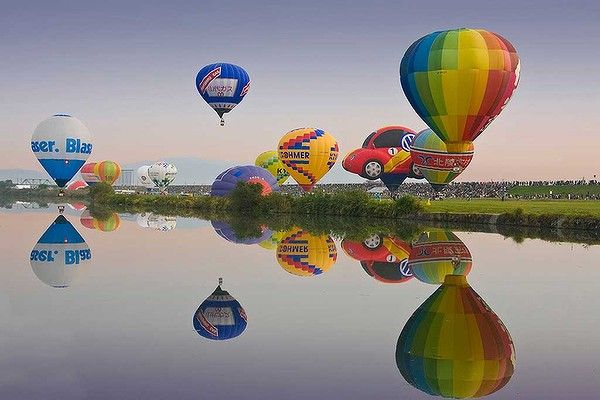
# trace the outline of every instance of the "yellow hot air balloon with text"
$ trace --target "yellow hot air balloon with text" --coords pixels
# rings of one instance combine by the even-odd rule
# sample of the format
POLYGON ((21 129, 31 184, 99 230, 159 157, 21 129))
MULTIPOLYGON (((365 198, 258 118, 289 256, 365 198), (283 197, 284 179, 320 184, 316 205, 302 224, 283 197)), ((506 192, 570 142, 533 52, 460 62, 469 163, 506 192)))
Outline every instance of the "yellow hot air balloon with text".
POLYGON ((332 168, 336 161, 338 156, 339 150, 337 142, 331 134, 321 129, 313 128, 301 128, 290 131, 281 138, 278 147, 278 157, 294 180, 307 192, 311 191, 315 184, 332 168))

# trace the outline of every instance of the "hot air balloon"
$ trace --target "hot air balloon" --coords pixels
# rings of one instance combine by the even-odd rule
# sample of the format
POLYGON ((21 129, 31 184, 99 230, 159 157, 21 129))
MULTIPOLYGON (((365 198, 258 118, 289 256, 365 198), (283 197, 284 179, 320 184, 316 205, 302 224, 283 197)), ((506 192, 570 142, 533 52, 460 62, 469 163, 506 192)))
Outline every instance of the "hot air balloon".
POLYGON ((66 189, 70 191, 74 191, 83 188, 84 188, 89 186, 82 180, 76 180, 78 181, 74 181, 68 185, 66 189))
POLYGON ((280 190, 275 178, 266 170, 260 167, 249 165, 244 166, 238 166, 229 168, 218 175, 212 185, 210 194, 213 196, 218 196, 222 197, 227 195, 236 188, 238 182, 245 182, 251 184, 258 184, 262 186, 262 196, 267 195, 272 192, 280 190))
POLYGON ((225 113, 229 112, 244 99, 250 88, 250 79, 248 74, 243 68, 236 65, 225 63, 215 63, 203 67, 198 73, 196 77, 196 88, 202 97, 215 111, 221 119, 220 123, 222 127, 225 122, 223 117, 225 113))
POLYGON ((504 324, 476 292, 467 283, 466 277, 458 275, 447 275, 443 284, 411 316, 401 332, 396 349, 396 360, 399 371, 408 383, 421 391, 432 395, 450 398, 470 398, 486 396, 499 390, 506 385, 513 375, 515 364, 515 350, 511 336, 504 324))
POLYGON ((301 186, 304 191, 309 192, 320 179, 332 168, 336 161, 339 153, 338 145, 334 137, 329 133, 323 130, 314 128, 300 128, 291 131, 286 134, 280 139, 278 147, 278 154, 279 158, 291 176, 301 186))
POLYGON ((31 140, 31 149, 42 166, 59 187, 63 188, 68 183, 84 164, 92 151, 91 136, 87 128, 78 119, 66 114, 56 114, 40 123, 33 133, 31 140))
POLYGON ((288 179, 289 175, 283 164, 278 157, 277 151, 273 151, 264 152, 258 155, 255 161, 255 165, 262 168, 266 169, 268 171, 276 178, 278 185, 282 185, 288 179))
POLYGON ((95 169, 96 163, 87 163, 82 166, 82 167, 80 171, 83 182, 84 180, 88 186, 92 186, 99 182, 100 182, 100 178, 96 175, 94 171, 95 169))
POLYGON ((59 215, 39 239, 30 254, 30 261, 33 271, 39 280, 52 287, 59 288, 69 287, 81 265, 89 263, 92 257, 91 251, 80 234, 64 216, 59 215))
POLYGON ((219 284, 212 294, 201 304, 195 313, 193 319, 193 324, 194 328, 199 335, 206 338, 214 340, 226 340, 234 338, 242 334, 245 330, 247 326, 247 317, 244 309, 239 302, 226 291, 221 288, 222 282, 220 279, 219 284))
POLYGON ((149 176, 148 171, 150 166, 145 165, 138 168, 137 173, 137 184, 147 189, 150 189, 156 186, 149 176))
POLYGON ((161 192, 166 192, 166 188, 172 183, 176 176, 178 172, 176 167, 170 163, 162 162, 157 162, 148 167, 148 175, 154 184, 158 187, 161 192))
POLYGON ((118 179, 121 173, 121 168, 119 164, 113 161, 103 161, 96 164, 94 168, 94 172, 98 177, 101 182, 105 182, 111 185, 118 179))
POLYGON ((455 234, 450 231, 440 229, 422 233, 416 242, 413 243, 409 259, 409 266, 417 279, 423 282, 431 284, 442 284, 446 275, 467 275, 470 271, 472 267, 472 257, 470 251, 466 246, 455 234))
POLYGON ((290 231, 282 241, 278 244, 276 254, 278 262, 282 268, 291 274, 305 277, 319 275, 328 271, 337 260, 337 250, 333 239, 328 235, 321 235, 317 236, 299 228, 295 228, 290 231))
POLYGON ((413 164, 410 154, 411 144, 416 134, 413 130, 402 126, 389 126, 381 128, 367 136, 361 148, 354 150, 345 157, 342 163, 343 168, 348 171, 370 180, 381 179, 391 192, 397 190, 399 185, 408 177, 415 178, 423 178, 413 168, 413 164))
POLYGON ((408 265, 408 259, 411 248, 409 244, 396 237, 392 237, 375 234, 363 241, 356 241, 344 239, 341 244, 345 253, 353 259, 358 260, 365 271, 368 275, 381 282, 388 283, 401 283, 412 279, 412 273, 408 265))
POLYGON ((463 150, 451 152, 448 148, 447 144, 440 139, 430 128, 422 131, 415 137, 410 151, 415 167, 419 171, 436 191, 441 190, 444 186, 452 181, 463 172, 472 160, 474 149, 472 142, 468 142, 463 150))
POLYGON ((230 224, 226 222, 213 220, 211 224, 216 233, 221 237, 226 240, 233 243, 249 245, 256 244, 260 243, 270 238, 273 232, 266 227, 261 225, 258 235, 254 236, 245 237, 240 237, 240 235, 236 233, 230 224))
POLYGON ((413 108, 423 120, 447 145, 450 152, 464 152, 470 145, 502 110, 509 100, 519 81, 520 62, 516 51, 510 42, 499 35, 488 31, 462 28, 452 30, 435 32, 421 38, 412 44, 403 56, 400 67, 400 81, 404 92, 413 108))

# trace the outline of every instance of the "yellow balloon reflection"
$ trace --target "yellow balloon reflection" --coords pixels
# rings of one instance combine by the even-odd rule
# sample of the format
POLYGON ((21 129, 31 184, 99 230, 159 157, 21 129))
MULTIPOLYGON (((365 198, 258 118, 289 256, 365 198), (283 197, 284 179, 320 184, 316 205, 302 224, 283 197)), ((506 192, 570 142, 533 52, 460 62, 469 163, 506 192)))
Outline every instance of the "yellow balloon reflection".
POLYGON ((289 232, 283 240, 277 245, 277 259, 281 267, 291 274, 305 277, 319 275, 329 270, 336 261, 337 257, 337 251, 336 246, 332 238, 328 235, 314 235, 300 228, 295 228, 289 232))

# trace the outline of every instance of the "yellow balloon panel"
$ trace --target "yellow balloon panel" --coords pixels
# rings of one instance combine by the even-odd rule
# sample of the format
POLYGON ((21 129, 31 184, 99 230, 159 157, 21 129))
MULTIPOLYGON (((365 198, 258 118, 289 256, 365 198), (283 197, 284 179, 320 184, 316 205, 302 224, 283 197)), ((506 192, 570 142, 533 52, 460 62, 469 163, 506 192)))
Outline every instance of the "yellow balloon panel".
POLYGON ((277 245, 277 258, 278 262, 283 269, 292 274, 300 276, 310 276, 319 275, 329 270, 336 261, 337 257, 337 250, 333 239, 328 235, 315 236, 299 228, 295 228, 287 234, 285 238, 277 245))
POLYGON ((333 166, 337 159, 339 151, 338 145, 334 137, 329 133, 323 130, 314 128, 301 128, 289 132, 281 138, 278 147, 278 156, 288 172, 305 191, 310 191, 314 186, 333 166))

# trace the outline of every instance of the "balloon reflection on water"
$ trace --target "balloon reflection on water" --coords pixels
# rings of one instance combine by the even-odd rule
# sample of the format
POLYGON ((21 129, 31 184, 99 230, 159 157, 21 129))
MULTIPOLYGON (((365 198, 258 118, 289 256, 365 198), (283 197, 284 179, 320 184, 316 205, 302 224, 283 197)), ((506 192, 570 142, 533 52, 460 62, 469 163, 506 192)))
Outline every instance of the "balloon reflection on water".
POLYGON ((412 279, 413 275, 408 264, 408 259, 410 254, 411 248, 410 244, 398 238, 379 234, 375 234, 362 241, 357 241, 346 239, 342 241, 342 248, 347 255, 359 262, 367 274, 378 281, 386 283, 398 283, 405 282, 412 279))
POLYGON ((416 242, 413 243, 408 263, 415 277, 422 282, 432 284, 440 284, 444 282, 445 276, 450 274, 461 275, 468 275, 472 266, 472 258, 469 250, 463 242, 452 232, 448 230, 438 229, 433 229, 421 234, 416 242))
POLYGON ((291 274, 305 277, 319 275, 329 270, 337 260, 337 249, 333 240, 329 235, 314 235, 305 230, 299 228, 295 228, 288 232, 278 245, 276 254, 279 265, 285 270, 291 274))
POLYGON ((199 335, 206 338, 214 340, 226 340, 234 338, 242 334, 245 330, 247 326, 247 318, 245 310, 237 300, 226 291, 221 288, 222 280, 220 279, 217 287, 209 297, 204 300, 195 313, 193 319, 193 324, 194 328, 199 335))
POLYGON ((428 394, 451 398, 466 398, 486 396, 499 390, 509 381, 513 374, 515 365, 515 351, 511 336, 500 319, 471 287, 463 275, 447 275, 443 283, 410 317, 403 329, 398 340, 396 351, 396 358, 398 369, 407 382, 418 389, 428 394))
POLYGON ((39 280, 52 287, 59 288, 64 288, 70 286, 81 266, 89 263, 92 257, 91 250, 83 238, 68 220, 60 214, 47 229, 40 238, 32 250, 30 256, 30 263, 33 271, 39 280))

